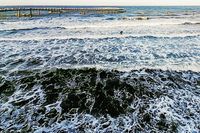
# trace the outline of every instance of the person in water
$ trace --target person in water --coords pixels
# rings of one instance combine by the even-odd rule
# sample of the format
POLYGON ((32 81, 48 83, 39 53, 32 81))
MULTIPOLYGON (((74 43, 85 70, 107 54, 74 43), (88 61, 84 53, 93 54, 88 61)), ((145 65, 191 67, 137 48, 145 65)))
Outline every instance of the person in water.
POLYGON ((121 36, 123 33, 123 31, 120 31, 121 36))

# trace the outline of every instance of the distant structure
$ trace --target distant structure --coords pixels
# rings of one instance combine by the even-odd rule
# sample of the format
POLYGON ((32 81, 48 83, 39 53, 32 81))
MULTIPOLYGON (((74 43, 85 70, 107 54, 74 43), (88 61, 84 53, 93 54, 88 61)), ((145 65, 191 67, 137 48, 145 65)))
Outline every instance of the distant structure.
POLYGON ((81 14, 83 15, 91 13, 100 14, 117 14, 127 12, 124 9, 120 8, 31 8, 26 7, 22 8, 0 8, 0 13, 5 12, 16 12, 15 16, 18 17, 28 17, 39 16, 41 15, 41 11, 45 11, 49 13, 47 14, 58 14, 60 15, 62 13, 76 13, 76 12, 81 14), (23 14, 22 12, 27 12, 23 14))

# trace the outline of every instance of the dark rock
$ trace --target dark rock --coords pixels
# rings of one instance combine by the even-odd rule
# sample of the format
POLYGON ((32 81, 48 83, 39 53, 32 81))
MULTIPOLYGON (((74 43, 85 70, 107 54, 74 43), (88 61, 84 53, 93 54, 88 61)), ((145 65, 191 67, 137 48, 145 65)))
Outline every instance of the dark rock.
POLYGON ((108 95, 109 95, 113 96, 114 94, 114 90, 116 90, 119 86, 119 81, 120 83, 119 79, 109 79, 106 81, 106 85, 104 89, 108 95))
POLYGON ((42 107, 38 108, 37 112, 43 114, 45 114, 46 110, 46 108, 45 107, 42 107))
POLYGON ((174 122, 171 122, 171 132, 175 133, 179 132, 177 131, 178 125, 178 124, 174 122))
POLYGON ((43 118, 42 117, 39 121, 38 119, 38 123, 41 125, 43 125, 45 122, 43 118))
POLYGON ((197 80, 197 85, 199 85, 200 87, 200 79, 198 82, 197 80))
POLYGON ((51 118, 55 118, 53 117, 57 116, 57 110, 54 108, 52 108, 45 116, 51 118))
POLYGON ((147 123, 150 123, 151 117, 152 116, 148 113, 147 113, 143 115, 143 121, 147 123))
POLYGON ((87 95, 83 93, 81 94, 70 93, 70 95, 69 93, 63 101, 62 101, 60 106, 62 107, 63 114, 64 112, 68 112, 73 108, 78 108, 80 112, 85 110, 89 110, 88 109, 85 105, 87 97, 87 95))
POLYGON ((51 84, 49 85, 44 88, 45 90, 46 97, 45 95, 46 100, 45 104, 51 104, 57 101, 58 99, 59 94, 62 90, 58 88, 55 88, 54 85, 51 84))
POLYGON ((95 86, 96 85, 96 81, 97 75, 98 74, 94 73, 92 75, 91 73, 90 84, 91 86, 95 86))
POLYGON ((2 94, 2 93, 6 95, 7 96, 9 96, 13 94, 15 90, 14 84, 10 81, 2 79, 1 78, 0 87, 0 94, 2 94))
POLYGON ((102 114, 109 114, 113 117, 115 117, 119 115, 120 114, 124 113, 124 110, 122 106, 121 107, 119 102, 120 101, 118 101, 112 97, 115 85, 115 84, 112 83, 118 83, 118 81, 114 81, 110 80, 112 81, 108 81, 107 86, 104 88, 100 88, 103 86, 100 84, 98 84, 96 89, 95 96, 95 101, 92 111, 92 113, 97 115, 102 114))
POLYGON ((159 130, 163 130, 167 131, 167 130, 169 127, 165 121, 163 120, 161 120, 157 123, 159 130))
POLYGON ((167 131, 169 129, 169 125, 166 120, 166 118, 164 114, 160 114, 160 121, 157 123, 159 130, 163 130, 167 131))
POLYGON ((33 98, 29 98, 31 99, 21 99, 18 101, 14 101, 12 104, 15 106, 20 106, 21 107, 29 103, 33 98))
MULTIPOLYGON (((172 75, 162 76, 165 75, 164 71, 154 70, 146 70, 147 75, 138 75, 138 71, 144 71, 140 70, 131 71, 127 77, 119 77, 124 74, 124 72, 104 70, 88 69, 54 69, 42 71, 24 71, 14 72, 9 76, 12 77, 8 80, 0 77, 0 93, 4 95, 1 96, 5 98, 5 94, 12 95, 16 88, 20 88, 23 93, 30 92, 30 95, 34 94, 35 96, 31 99, 24 100, 23 98, 13 102, 13 105, 26 110, 28 112, 30 107, 35 109, 32 114, 30 113, 32 121, 37 121, 35 126, 50 126, 52 122, 56 121, 60 123, 64 120, 72 119, 71 114, 77 113, 90 114, 97 118, 101 116, 105 117, 107 116, 116 117, 138 112, 138 122, 130 131, 145 132, 146 129, 153 130, 160 132, 177 132, 178 124, 167 120, 165 112, 159 115, 160 120, 155 120, 154 117, 156 113, 149 111, 149 105, 156 99, 163 96, 169 96, 168 89, 176 89, 183 85, 188 86, 193 85, 194 89, 197 84, 196 82, 188 83, 184 80, 179 79, 181 74, 174 72, 177 76, 172 75), (61 101, 60 105, 62 109, 61 115, 54 107, 54 104, 59 101, 61 101), (41 90, 42 96, 33 90, 31 90, 38 86, 39 86, 41 90), (50 105, 50 113, 45 107, 46 105, 50 105), (132 103, 138 108, 129 107, 132 103), (163 85, 165 86, 157 89, 157 85, 163 85), (161 81, 168 81, 164 83, 161 81)), ((84 128, 90 128, 91 125, 85 123, 76 128, 79 132, 84 131, 84 128)), ((195 114, 191 114, 187 113, 188 117, 193 118, 195 114)), ((109 128, 109 124, 105 124, 102 128, 109 128)), ((15 110, 10 112, 11 116, 15 114, 15 110)), ((123 121, 118 125, 123 127, 123 121)), ((22 123, 23 121, 20 120, 16 122, 22 123)), ((197 89, 190 91, 198 91, 197 89)))
POLYGON ((160 119, 164 119, 162 120, 166 119, 166 118, 165 114, 160 114, 160 119))

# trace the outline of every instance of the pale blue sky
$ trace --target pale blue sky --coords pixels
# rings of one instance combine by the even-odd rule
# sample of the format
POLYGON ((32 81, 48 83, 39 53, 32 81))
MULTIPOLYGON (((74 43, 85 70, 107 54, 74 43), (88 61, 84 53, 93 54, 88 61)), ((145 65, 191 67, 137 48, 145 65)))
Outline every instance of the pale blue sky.
POLYGON ((108 5, 106 6, 113 5, 200 5, 200 0, 0 0, 0 4, 1 6, 10 5, 108 5))

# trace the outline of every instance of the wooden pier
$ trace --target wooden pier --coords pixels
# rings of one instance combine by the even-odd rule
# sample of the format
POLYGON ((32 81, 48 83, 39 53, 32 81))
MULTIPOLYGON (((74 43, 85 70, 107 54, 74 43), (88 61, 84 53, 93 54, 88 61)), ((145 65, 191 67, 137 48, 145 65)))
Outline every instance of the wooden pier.
POLYGON ((85 14, 93 13, 98 14, 115 14, 124 13, 125 11, 124 9, 120 8, 33 8, 35 7, 31 8, 26 8, 26 7, 24 8, 0 8, 0 13, 5 12, 16 12, 15 15, 15 16, 20 17, 27 17, 40 16, 42 11, 45 11, 49 13, 47 14, 54 14, 71 13, 76 13, 76 12, 84 15, 85 14), (26 14, 21 13, 23 12, 26 12, 26 14), (27 13, 28 11, 28 15, 27 13))

